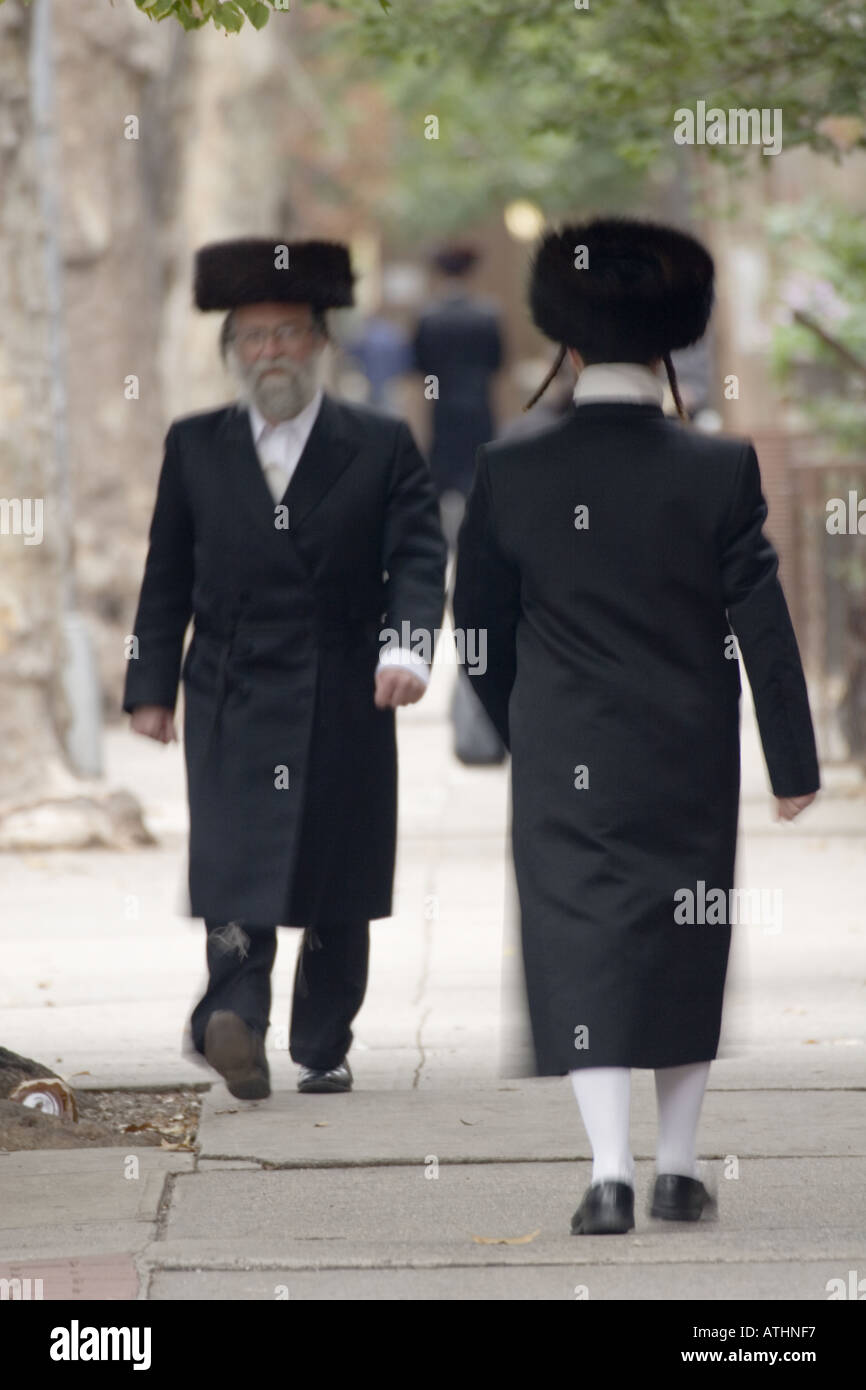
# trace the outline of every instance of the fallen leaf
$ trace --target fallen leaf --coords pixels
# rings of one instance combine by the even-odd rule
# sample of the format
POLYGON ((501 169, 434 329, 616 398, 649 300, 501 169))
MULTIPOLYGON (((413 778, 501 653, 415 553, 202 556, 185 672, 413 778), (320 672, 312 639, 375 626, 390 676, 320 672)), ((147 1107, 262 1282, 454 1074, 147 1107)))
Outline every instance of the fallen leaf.
POLYGON ((461 1124, 468 1126, 474 1126, 477 1122, 466 1121, 462 1117, 458 1117, 461 1124))
POLYGON ((129 1124, 122 1127, 122 1132, 126 1133, 131 1132, 137 1132, 147 1130, 155 1129, 158 1127, 148 1121, 138 1124, 129 1124))
POLYGON ((237 1108, 230 1108, 229 1109, 215 1110, 215 1115, 235 1114, 239 1113, 237 1108))
POLYGON ((324 1121, 314 1122, 314 1127, 328 1127, 331 1122, 324 1121))
POLYGON ((540 1232, 541 1227, 534 1231, 522 1236, 514 1237, 498 1237, 494 1238, 475 1235, 472 1235, 472 1240, 479 1244, 492 1245, 496 1244, 509 1245, 519 1245, 531 1242, 540 1232))

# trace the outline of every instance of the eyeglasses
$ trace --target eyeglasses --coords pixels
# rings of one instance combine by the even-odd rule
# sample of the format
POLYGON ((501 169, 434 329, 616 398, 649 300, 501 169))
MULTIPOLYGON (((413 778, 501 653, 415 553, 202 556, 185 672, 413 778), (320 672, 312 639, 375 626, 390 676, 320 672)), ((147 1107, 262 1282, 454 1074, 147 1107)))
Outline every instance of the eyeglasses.
POLYGON ((262 327, 249 329, 235 335, 235 340, 242 348, 256 352, 261 352, 272 337, 276 340, 280 347, 295 345, 304 339, 314 329, 312 324, 300 325, 292 323, 284 323, 272 329, 266 329, 262 327))

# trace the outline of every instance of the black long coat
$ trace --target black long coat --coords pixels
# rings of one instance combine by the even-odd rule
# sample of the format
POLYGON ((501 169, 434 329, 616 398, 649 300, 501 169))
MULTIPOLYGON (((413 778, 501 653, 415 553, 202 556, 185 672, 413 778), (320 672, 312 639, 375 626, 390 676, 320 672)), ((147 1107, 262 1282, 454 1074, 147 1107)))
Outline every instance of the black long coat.
POLYGON ((457 293, 426 310, 420 317, 413 343, 414 367, 424 375, 435 375, 438 380, 438 396, 433 403, 433 426, 429 465, 438 494, 452 488, 465 496, 470 491, 477 448, 495 435, 490 399, 492 377, 502 364, 503 346, 498 316, 493 306, 482 299, 457 293))
POLYGON ((168 431, 137 618, 138 657, 129 662, 123 709, 142 704, 175 706, 185 630, 192 615, 196 624, 183 666, 186 758, 190 813, 189 885, 192 915, 254 925, 311 925, 340 918, 371 919, 390 915, 396 837, 397 773, 394 712, 374 707, 374 678, 383 627, 433 630, 442 622, 445 552, 430 474, 404 422, 324 395, 310 437, 280 505, 276 508, 258 459, 246 408, 232 406, 180 419, 168 431))
POLYGON ((767 513, 754 449, 744 441, 704 437, 666 418, 654 403, 589 402, 572 407, 563 421, 534 438, 482 447, 459 543, 454 612, 459 629, 487 629, 487 673, 474 677, 476 689, 512 754, 513 850, 521 908, 524 967, 538 1074, 560 1074, 581 1066, 666 1067, 708 1060, 716 1056, 728 954, 739 791, 740 664, 726 655, 735 632, 752 687, 766 762, 776 796, 808 794, 820 786, 814 737, 798 648, 777 574, 777 555, 761 530, 767 513), (719 888, 725 906, 706 909, 706 921, 682 922, 691 890, 699 920, 701 895, 719 888))

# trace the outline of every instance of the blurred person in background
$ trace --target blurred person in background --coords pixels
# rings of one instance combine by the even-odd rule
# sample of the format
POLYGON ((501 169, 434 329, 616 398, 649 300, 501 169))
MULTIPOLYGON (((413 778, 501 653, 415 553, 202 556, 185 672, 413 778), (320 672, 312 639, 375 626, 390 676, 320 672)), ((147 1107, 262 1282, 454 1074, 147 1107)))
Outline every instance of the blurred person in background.
MULTIPOLYGON (((421 314, 413 340, 414 369, 425 378, 425 393, 433 402, 432 440, 429 457, 431 473, 440 504, 442 525, 449 549, 453 551, 473 477, 477 447, 495 437, 495 426, 491 400, 492 380, 504 361, 502 326, 495 306, 472 291, 467 283, 481 256, 473 245, 454 242, 436 250, 431 261, 439 279, 439 294, 421 314)), ((455 754, 462 763, 473 765, 498 764, 505 759, 505 749, 472 688, 462 664, 457 672, 451 711, 455 754)))
POLYGON ((409 336, 399 324, 379 313, 365 316, 358 330, 348 338, 344 345, 345 356, 355 365, 362 375, 367 387, 366 403, 375 408, 395 415, 400 413, 392 388, 414 368, 409 336))

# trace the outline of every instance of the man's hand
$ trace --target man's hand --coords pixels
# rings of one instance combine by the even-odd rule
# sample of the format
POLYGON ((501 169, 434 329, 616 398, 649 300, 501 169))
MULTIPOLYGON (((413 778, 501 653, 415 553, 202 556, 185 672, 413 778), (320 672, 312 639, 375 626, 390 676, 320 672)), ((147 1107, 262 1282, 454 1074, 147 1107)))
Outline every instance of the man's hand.
POLYGON ((427 689, 425 683, 406 669, 395 665, 382 668, 376 673, 374 703, 378 709, 392 708, 414 703, 421 699, 427 689))
POLYGON ((145 705, 139 705, 134 709, 131 719, 131 728, 135 732, 164 743, 177 742, 177 736, 175 728, 173 711, 164 707, 145 705))
POLYGON ((777 796, 776 801, 777 811, 776 820, 791 821, 815 799, 816 792, 804 796, 783 798, 777 796))

